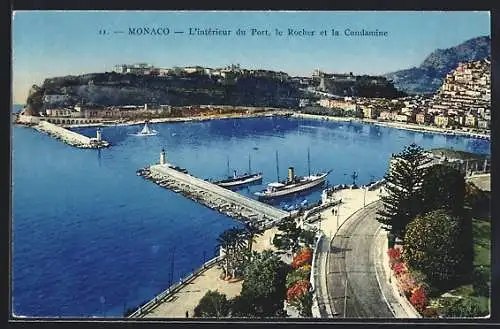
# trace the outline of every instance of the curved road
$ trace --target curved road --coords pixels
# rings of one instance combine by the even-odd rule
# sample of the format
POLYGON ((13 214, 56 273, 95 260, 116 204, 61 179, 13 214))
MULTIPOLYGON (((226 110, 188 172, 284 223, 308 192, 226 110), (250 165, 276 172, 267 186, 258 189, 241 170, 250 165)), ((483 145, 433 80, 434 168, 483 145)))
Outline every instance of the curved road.
POLYGON ((376 218, 376 209, 381 206, 381 201, 376 201, 357 212, 341 227, 331 242, 328 254, 327 263, 326 283, 331 311, 336 317, 357 318, 393 318, 394 316, 387 305, 379 286, 375 271, 374 251, 375 247, 375 237, 380 225, 376 218))

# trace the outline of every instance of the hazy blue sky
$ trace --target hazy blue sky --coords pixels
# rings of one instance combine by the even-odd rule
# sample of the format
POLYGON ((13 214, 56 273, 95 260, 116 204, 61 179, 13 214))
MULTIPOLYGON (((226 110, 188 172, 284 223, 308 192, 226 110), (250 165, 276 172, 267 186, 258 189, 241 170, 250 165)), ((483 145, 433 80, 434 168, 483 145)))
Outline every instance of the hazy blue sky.
POLYGON ((31 84, 41 84, 44 78, 63 75, 109 71, 117 64, 147 62, 160 67, 199 65, 215 68, 238 62, 242 67, 281 70, 294 75, 310 75, 313 69, 318 68, 327 72, 353 72, 357 74, 380 74, 419 65, 429 53, 436 49, 454 46, 470 38, 490 34, 490 17, 488 12, 244 12, 166 12, 96 11, 90 12, 38 11, 27 12, 19 11, 13 15, 13 90, 15 103, 24 103, 31 84), (128 36, 128 28, 145 26, 169 27, 169 36, 128 36), (189 28, 209 28, 233 30, 231 36, 187 36, 189 28), (379 30, 388 32, 388 37, 346 37, 343 31, 348 28, 354 30, 379 30), (268 29, 273 36, 237 36, 233 33, 238 28, 248 30, 252 28, 268 29), (285 35, 288 28, 316 30, 316 35, 312 37, 292 37, 285 35), (319 31, 326 29, 330 33, 332 27, 342 34, 337 37, 319 35, 319 31), (99 35, 99 29, 126 31, 124 34, 99 35), (276 28, 284 30, 284 35, 280 37, 273 35, 276 28), (173 30, 183 30, 185 34, 174 34, 173 30))

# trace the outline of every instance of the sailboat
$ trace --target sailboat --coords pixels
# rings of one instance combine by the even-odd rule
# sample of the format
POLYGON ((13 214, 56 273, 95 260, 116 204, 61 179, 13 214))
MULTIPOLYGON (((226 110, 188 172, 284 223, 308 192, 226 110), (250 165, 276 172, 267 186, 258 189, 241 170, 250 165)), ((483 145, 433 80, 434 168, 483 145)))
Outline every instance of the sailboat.
POLYGON ((235 169, 232 176, 229 175, 229 158, 227 162, 228 172, 228 178, 226 179, 214 182, 214 184, 218 185, 222 187, 234 187, 262 181, 263 176, 261 172, 257 173, 251 174, 251 160, 249 155, 249 169, 248 173, 245 173, 238 175, 235 169))
POLYGON ((153 136, 158 134, 158 132, 156 130, 152 129, 148 126, 148 121, 145 121, 145 123, 141 131, 135 134, 132 135, 137 136, 153 136))
POLYGON ((310 169, 310 159, 309 148, 308 150, 308 176, 296 176, 293 167, 288 167, 288 176, 286 180, 282 181, 279 180, 278 153, 276 150, 277 172, 278 178, 277 182, 269 183, 266 189, 255 193, 255 195, 261 199, 269 199, 284 196, 308 190, 320 185, 326 181, 326 178, 331 171, 317 173, 315 174, 311 174, 310 169))

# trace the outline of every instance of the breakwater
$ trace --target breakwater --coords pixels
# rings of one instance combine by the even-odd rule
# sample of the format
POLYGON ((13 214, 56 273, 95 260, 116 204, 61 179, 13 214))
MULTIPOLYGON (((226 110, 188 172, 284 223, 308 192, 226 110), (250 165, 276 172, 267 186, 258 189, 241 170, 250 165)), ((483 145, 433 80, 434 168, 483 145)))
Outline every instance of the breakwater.
POLYGON ((291 215, 289 213, 253 199, 244 196, 232 191, 182 172, 168 165, 154 165, 150 167, 138 170, 137 174, 144 178, 152 181, 160 186, 181 194, 210 208, 243 222, 250 222, 258 227, 262 229, 270 227, 276 224, 283 219, 291 215))
POLYGON ((46 121, 40 121, 38 124, 33 126, 36 130, 43 132, 72 146, 80 148, 101 148, 110 146, 109 142, 102 140, 98 138, 91 138, 69 130, 46 121))

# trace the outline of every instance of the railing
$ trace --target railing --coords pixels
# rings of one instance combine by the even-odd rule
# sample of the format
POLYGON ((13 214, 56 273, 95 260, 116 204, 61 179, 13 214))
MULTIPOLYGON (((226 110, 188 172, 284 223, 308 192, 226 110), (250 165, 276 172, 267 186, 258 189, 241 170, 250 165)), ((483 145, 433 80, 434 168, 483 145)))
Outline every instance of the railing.
POLYGON ((368 191, 372 191, 383 185, 385 183, 385 179, 382 179, 368 186, 368 191))
POLYGON ((317 317, 317 318, 321 317, 320 310, 319 312, 318 298, 316 293, 317 291, 315 284, 319 281, 319 273, 317 268, 318 264, 318 260, 317 256, 318 252, 318 249, 321 244, 324 236, 321 232, 316 242, 313 254, 312 262, 311 271, 310 277, 311 289, 313 293, 313 304, 311 309, 313 317, 317 317))
POLYGON ((334 206, 340 203, 342 201, 340 200, 334 200, 318 206, 306 211, 303 216, 303 220, 304 222, 311 216, 329 207, 334 206))
POLYGON ((203 265, 183 279, 167 288, 144 305, 137 307, 139 308, 127 317, 132 318, 141 317, 145 315, 151 311, 169 297, 174 295, 183 287, 188 284, 202 273, 207 270, 212 266, 216 264, 224 258, 220 256, 217 256, 204 263, 203 265))

